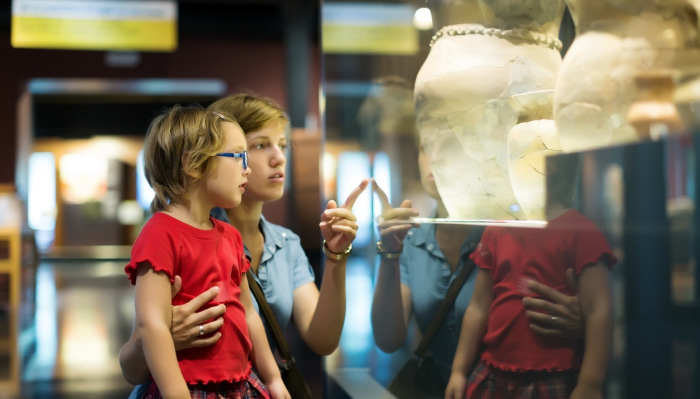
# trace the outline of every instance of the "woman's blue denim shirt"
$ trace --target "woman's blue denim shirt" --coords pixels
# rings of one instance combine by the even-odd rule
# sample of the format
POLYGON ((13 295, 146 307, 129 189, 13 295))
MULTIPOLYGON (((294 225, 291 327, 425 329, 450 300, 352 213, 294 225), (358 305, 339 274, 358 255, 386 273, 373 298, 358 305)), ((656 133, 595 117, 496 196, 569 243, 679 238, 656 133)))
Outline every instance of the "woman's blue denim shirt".
MULTIPOLYGON (((462 246, 460 263, 454 272, 452 272, 446 258, 436 242, 434 224, 423 224, 417 228, 410 230, 404 240, 404 248, 400 258, 400 267, 401 283, 409 287, 411 291, 412 311, 422 335, 426 333, 444 298, 452 282, 465 263, 471 253, 476 248, 484 229, 478 226, 474 228, 462 246)), ((442 321, 429 346, 429 352, 441 366, 444 375, 449 378, 451 366, 458 342, 463 316, 470 301, 475 287, 476 268, 471 273, 450 309, 442 321)))
MULTIPOLYGON (((269 222, 261 214, 260 227, 264 237, 264 249, 256 277, 263 290, 266 299, 273 311, 282 330, 288 326, 291 320, 293 306, 294 290, 307 283, 315 281, 314 273, 309 261, 303 249, 298 235, 286 228, 269 222)), ((224 210, 220 208, 216 208, 211 211, 212 216, 229 224, 229 220, 224 210)), ((253 303, 259 314, 258 304, 253 296, 253 303)), ((268 330, 268 339, 272 338, 268 330)), ((265 324, 267 330, 267 323, 263 320, 265 324)))

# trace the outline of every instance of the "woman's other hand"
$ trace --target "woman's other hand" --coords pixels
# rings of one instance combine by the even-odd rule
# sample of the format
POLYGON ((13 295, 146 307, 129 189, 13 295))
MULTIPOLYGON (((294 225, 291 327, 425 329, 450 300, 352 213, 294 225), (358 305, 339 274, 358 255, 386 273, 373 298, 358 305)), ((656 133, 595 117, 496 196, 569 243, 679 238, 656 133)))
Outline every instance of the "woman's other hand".
MULTIPOLYGON (((523 298, 523 304, 526 309, 526 315, 531 321, 530 328, 537 333, 544 336, 561 337, 576 339, 583 339, 585 330, 581 311, 578 296, 568 296, 536 281, 530 280, 527 285, 532 291, 542 296, 544 300, 530 297, 523 298)), ((578 286, 575 275, 572 269, 567 269, 566 274, 567 283, 578 294, 578 286)))
POLYGON ((358 197, 367 187, 369 183, 369 179, 363 179, 361 183, 354 189, 340 208, 334 200, 330 200, 321 216, 321 221, 319 225, 323 237, 329 250, 335 253, 343 253, 356 237, 357 230, 358 226, 356 222, 356 218, 352 212, 352 208, 358 197))
MULTIPOLYGON (((176 350, 180 350, 195 347, 203 347, 211 345, 217 342, 222 335, 218 330, 223 326, 223 317, 221 317, 225 312, 226 308, 224 304, 209 308, 198 312, 199 309, 218 295, 219 287, 212 287, 183 305, 173 306, 171 331, 175 345, 176 350)), ((172 298, 181 290, 182 282, 180 276, 175 276, 172 286, 172 298)))
POLYGON ((372 189, 379 199, 381 204, 381 213, 378 228, 383 250, 389 253, 394 253, 402 251, 402 243, 409 230, 418 225, 410 223, 400 223, 399 220, 418 216, 419 212, 415 209, 411 208, 412 205, 410 200, 404 200, 399 208, 392 208, 389 202, 386 194, 376 182, 372 179, 372 189))

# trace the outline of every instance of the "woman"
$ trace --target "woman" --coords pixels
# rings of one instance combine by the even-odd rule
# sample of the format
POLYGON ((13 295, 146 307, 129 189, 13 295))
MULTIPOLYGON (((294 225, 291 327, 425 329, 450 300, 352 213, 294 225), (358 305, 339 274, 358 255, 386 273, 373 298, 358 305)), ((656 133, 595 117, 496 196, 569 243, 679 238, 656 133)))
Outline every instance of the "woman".
MULTIPOLYGON (((308 347, 320 355, 328 355, 336 349, 341 335, 345 314, 345 265, 357 228, 356 219, 351 210, 355 201, 370 182, 366 179, 349 195, 345 203, 340 206, 331 199, 321 216, 320 228, 324 241, 324 252, 327 256, 320 290, 316 287, 314 273, 300 243, 299 237, 290 230, 267 221, 262 214, 263 203, 279 200, 284 193, 286 158, 285 152, 289 139, 289 122, 284 112, 273 100, 250 94, 237 94, 218 100, 208 108, 214 111, 223 111, 235 117, 246 135, 250 168, 254 171, 250 176, 239 206, 228 210, 214 209, 213 215, 230 223, 239 230, 251 259, 251 268, 277 318, 280 328, 284 330, 291 320, 308 347)), ((173 321, 171 330, 177 350, 210 345, 220 338, 222 308, 210 308, 196 313, 201 306, 216 296, 216 288, 211 288, 185 305, 173 307, 173 321)), ((132 332, 132 337, 120 350, 120 363, 124 377, 133 385, 151 380, 144 358, 139 337, 132 332)), ((177 278, 172 291, 177 292, 180 282, 177 278)))

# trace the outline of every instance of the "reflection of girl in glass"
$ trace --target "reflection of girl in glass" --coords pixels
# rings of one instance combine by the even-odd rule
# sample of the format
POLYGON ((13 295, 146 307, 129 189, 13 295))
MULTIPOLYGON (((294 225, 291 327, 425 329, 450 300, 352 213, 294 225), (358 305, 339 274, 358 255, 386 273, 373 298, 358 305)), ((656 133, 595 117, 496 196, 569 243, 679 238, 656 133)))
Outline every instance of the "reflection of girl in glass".
POLYGON ((539 229, 487 226, 478 246, 471 256, 479 268, 472 299, 462 321, 462 328, 445 397, 449 399, 465 398, 475 399, 488 398, 542 398, 601 399, 611 349, 613 324, 610 279, 607 271, 616 263, 616 259, 602 234, 592 222, 573 209, 573 191, 577 179, 571 178, 570 171, 576 170, 577 156, 549 157, 547 164, 548 192, 547 227, 539 229), (527 280, 538 280, 566 294, 572 294, 566 282, 566 267, 573 267, 579 279, 579 297, 585 325, 585 343, 577 340, 545 338, 533 333, 529 327, 530 322, 522 308, 522 298, 537 295, 527 288, 527 280))

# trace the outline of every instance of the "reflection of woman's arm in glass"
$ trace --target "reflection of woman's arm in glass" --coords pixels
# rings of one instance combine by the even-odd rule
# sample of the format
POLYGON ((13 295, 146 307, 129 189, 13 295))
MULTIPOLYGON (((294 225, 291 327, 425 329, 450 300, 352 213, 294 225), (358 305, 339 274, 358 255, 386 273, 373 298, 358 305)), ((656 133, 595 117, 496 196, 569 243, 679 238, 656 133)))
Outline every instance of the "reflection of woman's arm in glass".
MULTIPOLYGON (((384 254, 380 254, 381 259, 376 282, 371 311, 371 321, 375 342, 380 349, 386 352, 394 352, 402 346, 406 337, 407 328, 412 311, 411 290, 400 282, 400 268, 398 255, 402 252, 403 240, 409 229, 414 226, 410 223, 402 224, 388 224, 384 222, 379 224, 380 240, 384 254)), ((417 211, 411 208, 410 200, 404 200, 400 208, 390 208, 385 192, 373 181, 373 190, 378 196, 382 204, 382 217, 384 221, 394 219, 404 219, 418 215, 417 211)))

